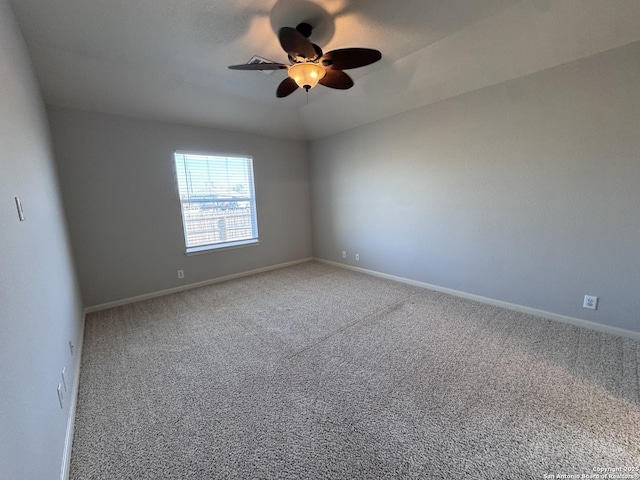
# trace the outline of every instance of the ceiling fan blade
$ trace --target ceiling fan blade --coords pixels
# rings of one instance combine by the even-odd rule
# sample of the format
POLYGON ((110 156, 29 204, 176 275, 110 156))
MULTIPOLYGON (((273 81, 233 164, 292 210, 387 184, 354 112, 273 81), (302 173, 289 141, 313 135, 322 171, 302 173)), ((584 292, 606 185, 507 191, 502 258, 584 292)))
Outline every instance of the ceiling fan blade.
POLYGON ((318 81, 319 83, 327 87, 344 90, 351 88, 354 84, 354 83, 350 76, 340 70, 332 69, 326 69, 326 73, 324 77, 318 81))
POLYGON ((316 47, 300 32, 293 28, 288 27, 284 27, 279 30, 279 40, 281 45, 285 52, 287 52, 292 59, 314 59, 317 55, 316 47))
POLYGON ((255 71, 256 70, 260 71, 265 70, 270 70, 287 69, 287 65, 276 63, 254 63, 252 64, 247 64, 233 65, 228 67, 229 69, 236 70, 251 70, 255 71))
POLYGON ((343 49, 339 49, 328 52, 320 59, 320 63, 328 69, 332 69, 341 70, 362 67, 373 63, 381 59, 382 56, 380 51, 366 48, 347 48, 343 49))
POLYGON ((288 77, 282 81, 278 87, 277 92, 277 98, 281 98, 285 97, 289 95, 299 88, 295 81, 292 78, 288 77))

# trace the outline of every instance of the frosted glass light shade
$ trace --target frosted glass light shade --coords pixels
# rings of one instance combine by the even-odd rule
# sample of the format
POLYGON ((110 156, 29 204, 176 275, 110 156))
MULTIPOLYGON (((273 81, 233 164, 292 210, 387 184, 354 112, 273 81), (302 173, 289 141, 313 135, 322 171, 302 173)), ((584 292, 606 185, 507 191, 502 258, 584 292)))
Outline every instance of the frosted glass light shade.
POLYGON ((316 63, 306 62, 308 63, 303 63, 295 64, 288 69, 288 74, 296 83, 301 88, 303 88, 308 91, 311 88, 315 87, 319 81, 324 77, 326 72, 323 67, 316 63))

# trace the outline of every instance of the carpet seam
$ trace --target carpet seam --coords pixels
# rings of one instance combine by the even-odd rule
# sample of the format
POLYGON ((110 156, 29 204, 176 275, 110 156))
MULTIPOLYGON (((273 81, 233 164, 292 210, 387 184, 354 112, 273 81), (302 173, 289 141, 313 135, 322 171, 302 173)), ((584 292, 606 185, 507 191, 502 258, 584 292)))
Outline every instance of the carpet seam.
POLYGON ((390 310, 394 307, 423 292, 415 292, 404 298, 377 310, 354 321, 322 337, 312 344, 307 346, 300 350, 284 358, 289 360, 298 356, 305 352, 322 344, 327 340, 337 335, 345 330, 365 322, 370 319, 383 313, 390 310))

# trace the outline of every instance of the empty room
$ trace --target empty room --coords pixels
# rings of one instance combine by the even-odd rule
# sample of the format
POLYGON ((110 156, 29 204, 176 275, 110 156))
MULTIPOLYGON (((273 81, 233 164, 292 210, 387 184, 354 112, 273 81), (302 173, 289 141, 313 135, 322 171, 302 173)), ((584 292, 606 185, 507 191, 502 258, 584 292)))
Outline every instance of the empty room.
POLYGON ((230 2, 193 0, 0 0, 0 478, 10 480, 227 479, 562 479, 640 479, 640 4, 637 0, 245 0, 230 2))

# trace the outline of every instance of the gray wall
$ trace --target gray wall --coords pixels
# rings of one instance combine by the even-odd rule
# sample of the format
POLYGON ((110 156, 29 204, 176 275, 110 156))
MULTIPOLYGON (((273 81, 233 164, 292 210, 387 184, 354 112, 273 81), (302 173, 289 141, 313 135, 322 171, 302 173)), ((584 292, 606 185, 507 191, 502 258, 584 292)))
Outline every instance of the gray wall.
POLYGON ((79 365, 78 355, 71 356, 68 341, 80 346, 82 330, 82 311, 79 293, 76 284, 56 177, 44 107, 23 40, 6 0, 0 0, 0 143, 2 150, 0 163, 0 477, 8 479, 54 479, 60 476, 74 375, 79 365), (67 370, 69 382, 63 410, 59 405, 56 390, 63 366, 67 370), (15 195, 21 198, 25 213, 25 222, 19 222, 14 200, 15 195))
POLYGON ((566 65, 484 89, 311 143, 313 238, 315 257, 341 262, 341 250, 349 252, 348 264, 489 298, 640 332, 640 42, 566 65), (583 294, 600 296, 599 309, 595 312, 582 309, 583 294), (352 257, 358 251, 360 262, 352 257))
POLYGON ((55 152, 85 306, 93 306, 304 258, 311 256, 310 193, 308 147, 305 143, 211 129, 177 125, 55 107, 48 109, 55 152), (228 154, 247 154, 253 157, 260 245, 219 251, 193 256, 185 256, 181 216, 174 171, 174 150, 189 150, 228 154), (177 269, 185 269, 185 280, 177 280, 177 269))

